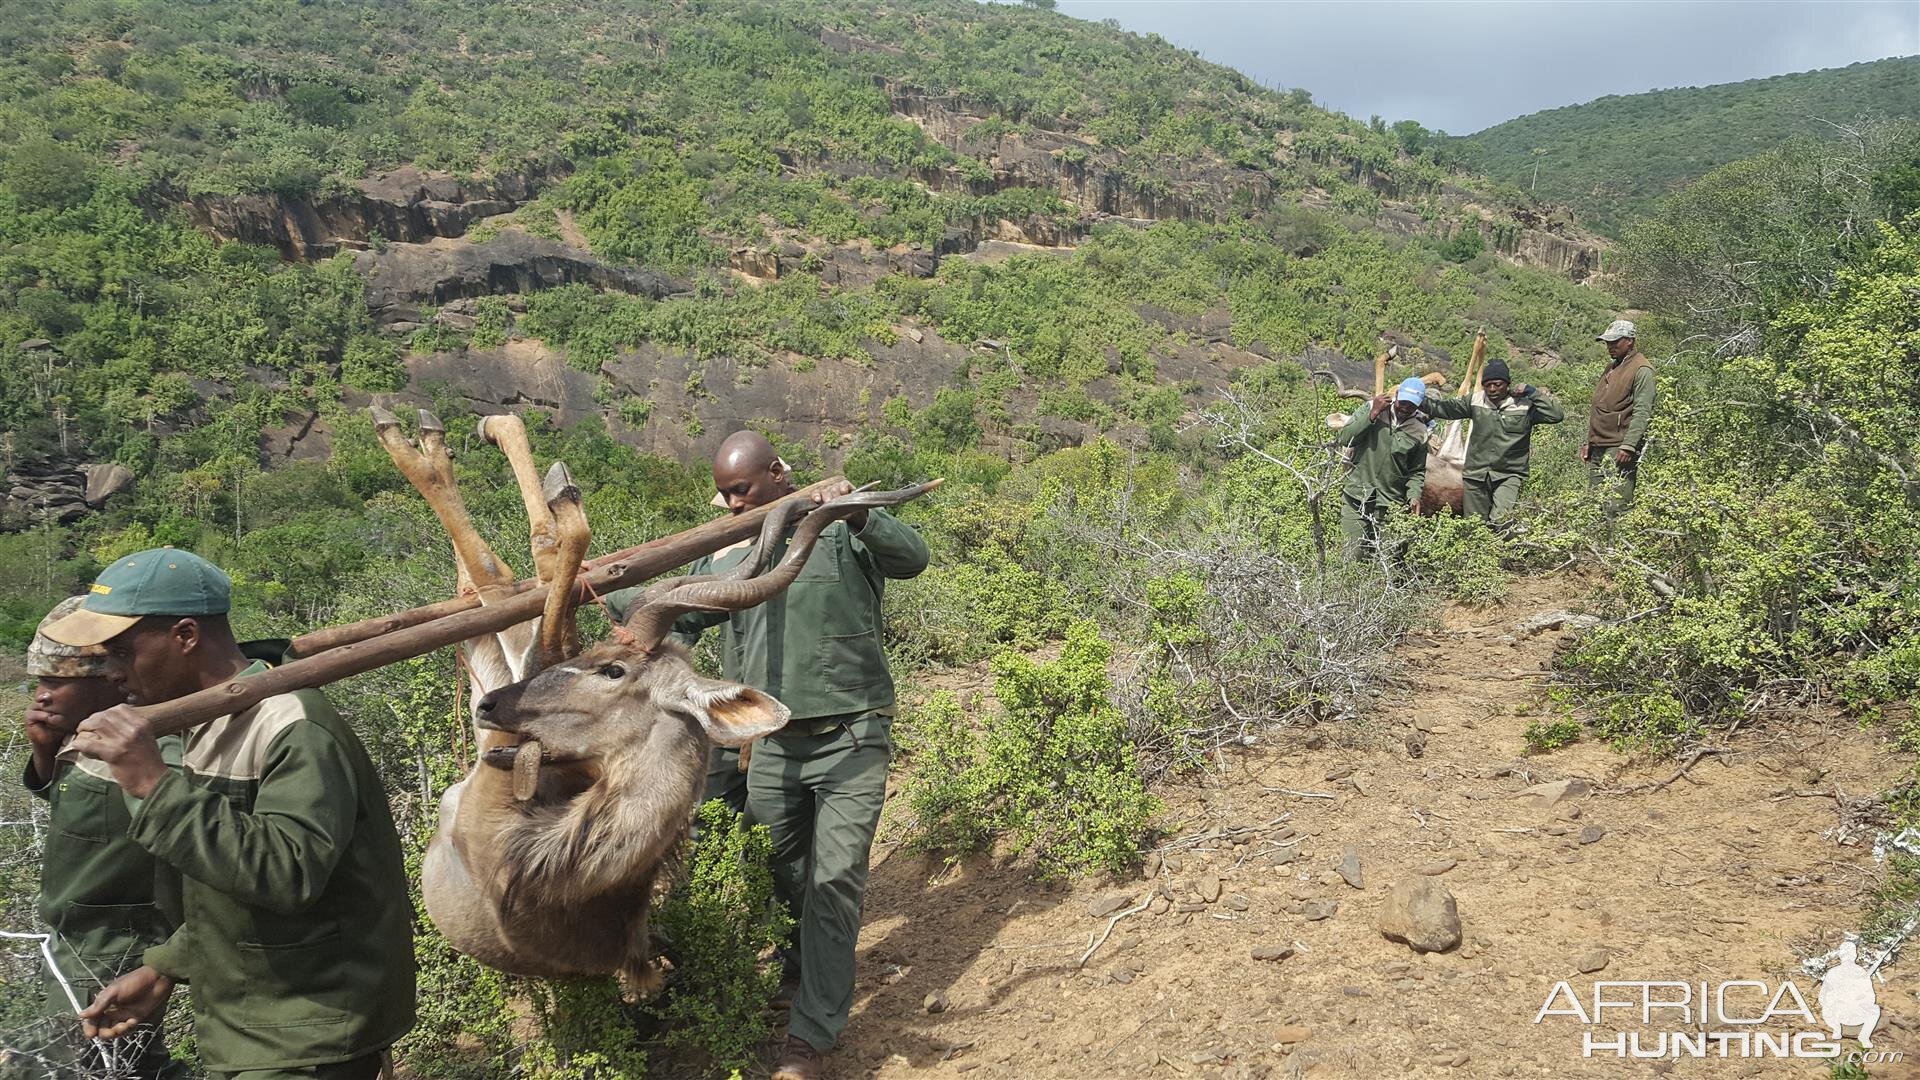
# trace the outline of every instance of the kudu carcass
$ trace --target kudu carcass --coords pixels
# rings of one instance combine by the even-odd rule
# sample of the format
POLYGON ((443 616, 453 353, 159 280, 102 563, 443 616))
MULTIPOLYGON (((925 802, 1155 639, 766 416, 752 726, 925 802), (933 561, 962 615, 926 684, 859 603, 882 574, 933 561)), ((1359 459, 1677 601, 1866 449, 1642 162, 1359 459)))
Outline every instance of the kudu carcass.
MULTIPOLYGON (((1464 489, 1462 472, 1464 457, 1442 450, 1443 440, 1433 424, 1429 423, 1427 470, 1419 510, 1421 515, 1434 515, 1450 508, 1456 515, 1463 514, 1464 489)), ((1363 390, 1348 388, 1333 371, 1320 369, 1312 373, 1314 377, 1324 377, 1334 383, 1340 397, 1360 400, 1364 409, 1372 396, 1363 390)), ((1327 426, 1336 430, 1345 425, 1350 414, 1336 414, 1326 417, 1327 426)), ((1431 386, 1445 381, 1443 377, 1436 375, 1423 376, 1431 386)))
MULTIPOLYGON (((752 559, 726 577, 677 578, 655 583, 610 640, 578 655, 569 597, 589 536, 577 490, 559 463, 539 488, 523 428, 514 417, 488 417, 479 434, 502 448, 513 467, 529 515, 537 570, 551 586, 544 616, 461 646, 475 685, 473 716, 479 761, 443 795, 438 829, 423 864, 422 887, 429 916, 456 949, 493 968, 521 976, 558 977, 620 972, 639 990, 653 986, 646 925, 656 877, 683 834, 703 783, 709 741, 736 747, 783 726, 789 713, 778 701, 756 689, 695 674, 684 649, 665 640, 675 618, 690 611, 737 611, 765 602, 790 585, 824 527, 861 509, 904 501, 925 489, 847 495, 806 513, 778 566, 767 572, 766 561, 799 508, 768 516, 752 559)), ((429 503, 452 539, 461 588, 476 590, 482 604, 513 577, 480 537, 455 486, 439 422, 423 412, 420 448, 408 443, 392 416, 376 411, 376 427, 390 456, 429 503)))

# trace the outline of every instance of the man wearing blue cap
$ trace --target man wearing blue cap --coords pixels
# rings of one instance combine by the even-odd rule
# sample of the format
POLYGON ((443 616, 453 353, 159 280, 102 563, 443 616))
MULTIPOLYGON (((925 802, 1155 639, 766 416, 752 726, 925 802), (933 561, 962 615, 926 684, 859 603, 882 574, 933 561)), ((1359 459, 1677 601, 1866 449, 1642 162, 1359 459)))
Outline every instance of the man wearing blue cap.
POLYGON ((1428 427, 1416 416, 1426 393, 1425 383, 1417 377, 1404 380, 1390 399, 1386 394, 1374 397, 1369 405, 1356 410, 1337 435, 1335 444, 1352 449, 1352 466, 1342 486, 1341 526, 1348 558, 1357 558, 1377 548, 1381 521, 1395 507, 1417 511, 1426 479, 1428 427))
MULTIPOLYGON (((128 802, 131 839, 182 877, 182 925, 170 939, 145 951, 143 966, 106 986, 83 1014, 89 1036, 117 1039, 163 1007, 176 981, 192 984, 197 1051, 210 1072, 244 1080, 372 1080, 382 1069, 385 1051, 412 1026, 414 1015, 413 913, 398 840, 383 790, 361 741, 316 690, 270 697, 244 712, 214 720, 187 735, 180 770, 168 770, 150 728, 136 710, 122 704, 83 721, 69 748, 107 763, 128 802)), ((189 552, 158 548, 121 558, 99 576, 81 608, 41 631, 52 641, 73 647, 106 646, 109 676, 136 706, 164 702, 265 670, 242 653, 228 623, 230 583, 225 573, 189 552)))
POLYGON ((1561 423, 1565 417, 1562 407, 1538 387, 1511 383, 1508 364, 1494 359, 1486 364, 1481 381, 1481 394, 1476 398, 1429 397, 1425 403, 1429 414, 1440 419, 1469 419, 1473 421, 1463 468, 1463 512, 1497 523, 1507 517, 1516 505, 1530 468, 1531 432, 1536 425, 1561 423))

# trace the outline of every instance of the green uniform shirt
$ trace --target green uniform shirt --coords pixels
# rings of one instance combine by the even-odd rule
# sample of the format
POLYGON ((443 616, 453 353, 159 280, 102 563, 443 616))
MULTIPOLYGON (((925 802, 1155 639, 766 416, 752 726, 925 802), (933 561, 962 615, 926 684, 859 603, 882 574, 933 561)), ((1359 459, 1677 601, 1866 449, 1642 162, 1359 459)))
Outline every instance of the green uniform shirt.
POLYGON ((1471 480, 1510 477, 1525 477, 1529 470, 1531 432, 1535 425, 1563 422, 1565 415, 1561 407, 1538 387, 1529 386, 1526 395, 1511 394, 1496 407, 1467 398, 1446 398, 1429 395, 1425 403, 1426 412, 1438 419, 1471 419, 1473 422, 1462 475, 1471 480))
POLYGON ((1382 411, 1377 421, 1370 417, 1370 406, 1363 404, 1336 435, 1335 444, 1352 448, 1352 466, 1343 483, 1343 492, 1359 502, 1383 501, 1403 506, 1419 499, 1424 487, 1428 452, 1426 424, 1414 419, 1396 423, 1391 408, 1382 411))
MULTIPOLYGON (((183 926, 167 942, 147 950, 145 962, 192 985, 197 1050, 207 1069, 217 1072, 294 1068, 352 1060, 385 1048, 405 1034, 414 1021, 413 910, 398 839, 383 790, 362 743, 319 692, 309 690, 269 698, 245 712, 214 721, 189 732, 182 751, 182 771, 167 775, 144 800, 128 798, 131 838, 183 876, 183 926)), ((267 665, 256 662, 242 676, 263 672, 267 665)))
MULTIPOLYGON (((42 847, 38 915, 52 933, 51 949, 56 964, 85 1006, 93 990, 141 964, 144 950, 169 938, 179 921, 179 882, 128 836, 131 814, 107 764, 92 758, 56 762, 52 779, 42 781, 27 764, 22 780, 31 794, 50 803, 50 816, 42 847)), ((74 1010, 49 971, 47 1010, 70 1019, 74 1010)), ((159 740, 163 757, 169 766, 180 765, 180 739, 170 737, 159 740)))
MULTIPOLYGON (((689 643, 708 627, 725 625, 721 652, 725 677, 773 695, 791 710, 794 731, 811 731, 815 721, 892 708, 895 701, 894 685, 881 642, 881 601, 885 579, 913 578, 926 568, 930 553, 919 534, 884 511, 872 509, 864 529, 856 535, 844 520, 826 527, 791 587, 766 603, 741 612, 689 613, 675 623, 675 634, 689 643)), ((725 573, 750 556, 751 544, 695 562, 692 573, 725 573)), ((634 587, 607 596, 608 605, 622 620, 641 590, 634 587)), ((782 540, 775 561, 785 553, 786 541, 782 540)))

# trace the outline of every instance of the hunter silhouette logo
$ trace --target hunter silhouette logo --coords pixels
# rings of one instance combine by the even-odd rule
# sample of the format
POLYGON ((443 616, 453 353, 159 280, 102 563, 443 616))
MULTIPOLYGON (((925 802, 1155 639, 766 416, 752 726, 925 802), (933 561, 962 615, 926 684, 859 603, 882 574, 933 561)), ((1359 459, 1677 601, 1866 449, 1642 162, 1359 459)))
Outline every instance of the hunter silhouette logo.
POLYGON ((1822 977, 1818 998, 1820 1012, 1833 1039, 1838 1040, 1843 1036, 1843 1028, 1858 1028, 1857 1038, 1863 1048, 1872 1049, 1871 1034, 1881 1015, 1871 975, 1857 961, 1857 944, 1850 935, 1840 946, 1838 961, 1822 977))

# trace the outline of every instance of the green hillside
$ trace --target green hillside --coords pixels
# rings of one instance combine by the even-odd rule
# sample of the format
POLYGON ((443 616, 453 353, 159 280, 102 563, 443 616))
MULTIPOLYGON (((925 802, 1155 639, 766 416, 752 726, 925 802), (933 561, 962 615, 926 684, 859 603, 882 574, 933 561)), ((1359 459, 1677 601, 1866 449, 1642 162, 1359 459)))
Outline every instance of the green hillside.
MULTIPOLYGON (((986 1024, 929 1057, 861 1012, 863 1036, 935 1068, 953 1052, 1032 1071, 1028 1051, 956 982, 952 1009, 914 907, 991 861, 994 874, 1128 876, 1202 824, 1162 812, 1167 784, 1205 774, 1210 797, 1241 754, 1420 753, 1422 687, 1396 656, 1446 602, 1486 635, 1487 650, 1447 659, 1474 707, 1524 714, 1526 753, 1588 738, 1655 756, 1764 731, 1806 705, 1909 718, 1920 684, 1915 310, 1920 258, 1910 220, 1867 227, 1875 207, 1920 204, 1913 159, 1793 151, 1718 170, 1616 249, 1509 182, 1466 168, 1456 146, 1415 125, 1359 124, 1163 42, 1051 11, 971 0, 17 0, 0 22, 0 723, 12 730, 27 684, 16 665, 38 619, 105 563, 161 543, 198 551, 231 571, 242 637, 281 637, 444 599, 455 580, 445 532, 376 441, 367 406, 444 420, 454 470, 479 530, 522 575, 532 572, 522 503, 503 456, 478 436, 478 418, 512 412, 542 464, 571 467, 601 555, 699 523, 713 514, 708 455, 738 428, 763 430, 802 480, 946 480, 900 513, 929 542, 926 573, 885 589, 886 641, 901 693, 886 825, 891 939, 862 955, 862 995, 877 978, 920 1019, 986 1024), (1534 433, 1525 491, 1510 522, 1383 510, 1382 543, 1342 552, 1343 482, 1329 419, 1390 347, 1389 376, 1457 374, 1483 331, 1491 358, 1564 404, 1568 418, 1534 433), (1616 518, 1594 496, 1581 453, 1591 389, 1607 360, 1594 335, 1630 306, 1662 400, 1636 502, 1616 518), (1545 574, 1519 592, 1604 618, 1556 651, 1555 672, 1511 668, 1519 641, 1495 612, 1510 581, 1545 574)), ((764 1076, 779 969, 771 949, 764 843, 710 822, 655 920, 675 970, 660 997, 637 1002, 612 980, 513 980, 454 953, 423 912, 416 924, 420 1023, 394 1050, 403 1074, 437 1080, 764 1076)), ((368 745, 417 873, 444 792, 464 774, 472 687, 451 649, 328 687, 368 745)), ((0 785, 0 928, 31 932, 40 837, 31 798, 0 785)), ((1601 774, 1611 752, 1583 746, 1580 759, 1519 758, 1519 733, 1498 742, 1451 720, 1503 783, 1601 774)), ((0 1034, 25 1020, 40 954, 24 938, 0 947, 0 1034)), ((1035 991, 1068 993, 1077 930, 1059 956, 1021 970, 1035 991)), ((1116 1075, 1091 1043, 1053 1062, 1059 1075, 1116 1075)), ((1020 884, 1036 912, 1086 899, 1020 884)), ((0 738, 0 773, 20 776, 25 744, 0 738)), ((605 637, 605 617, 582 616, 588 639, 605 637)))
POLYGON ((1624 96, 1608 96, 1587 103, 1539 112, 1499 124, 1469 136, 1461 150, 1489 175, 1529 190, 1543 200, 1572 206, 1583 222, 1613 235, 1651 211, 1658 201, 1718 166, 1767 151, 1794 135, 1830 137, 1833 127, 1871 118, 1920 119, 1920 58, 1908 57, 1712 86, 1678 88, 1624 96))
MULTIPOLYGON (((1553 346, 1555 319, 1495 294, 1537 288, 1516 263, 1583 278, 1599 263, 1593 243, 1451 169, 1418 129, 1373 130, 1164 44, 1044 12, 947 0, 874 7, 842 2, 546 5, 475 0, 374 5, 229 1, 215 4, 17 4, 8 23, 0 123, 7 200, 0 204, 0 340, 46 341, 59 362, 15 354, 0 374, 14 454, 188 469, 364 395, 445 382, 429 358, 532 340, 567 357, 557 396, 564 424, 591 413, 639 441, 689 443, 751 371, 708 378, 708 360, 780 369, 819 391, 841 377, 806 364, 870 364, 904 319, 921 318, 959 347, 1013 330, 938 299, 954 281, 934 274, 941 257, 1008 240, 1058 248, 1159 222, 1202 223, 1243 250, 1232 270, 1156 304, 1186 320, 1237 297, 1232 343, 1296 351, 1315 343, 1365 358, 1387 334, 1449 354, 1485 320, 1498 345, 1553 346), (1292 282, 1257 296, 1235 284, 1254 274, 1342 286, 1349 264, 1392 272, 1278 327, 1257 309, 1305 302, 1292 282), (1487 316, 1441 312, 1405 280, 1489 297, 1487 316), (625 380, 606 363, 648 345, 664 350, 668 367, 625 380), (159 438, 220 416, 225 450, 159 438), (831 306, 808 300, 822 291, 852 294, 831 306)), ((1153 383, 1141 361, 1109 373, 1095 348, 1038 332, 1008 354, 1022 374, 1070 377, 1054 394, 1076 398, 1096 376, 1116 376, 1106 402, 1049 401, 1076 422, 1112 417, 1117 400, 1153 383)), ((1123 354, 1144 356, 1175 327, 1163 320, 1123 354)), ((728 414, 736 421, 762 414, 751 400, 728 414)), ((1085 259, 1048 275, 1097 273, 1085 259)), ((907 379, 923 402, 934 385, 907 379)))

